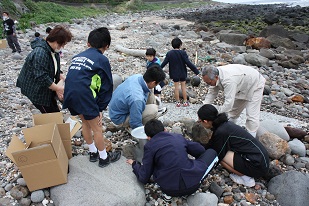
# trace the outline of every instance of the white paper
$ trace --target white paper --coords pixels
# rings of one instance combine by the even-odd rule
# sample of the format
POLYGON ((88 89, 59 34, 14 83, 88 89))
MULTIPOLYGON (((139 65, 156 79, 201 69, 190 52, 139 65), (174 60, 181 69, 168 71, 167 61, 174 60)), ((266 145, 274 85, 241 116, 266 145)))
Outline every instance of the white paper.
POLYGON ((77 121, 74 120, 69 117, 65 122, 65 123, 69 123, 70 125, 70 133, 72 131, 77 122, 77 121))

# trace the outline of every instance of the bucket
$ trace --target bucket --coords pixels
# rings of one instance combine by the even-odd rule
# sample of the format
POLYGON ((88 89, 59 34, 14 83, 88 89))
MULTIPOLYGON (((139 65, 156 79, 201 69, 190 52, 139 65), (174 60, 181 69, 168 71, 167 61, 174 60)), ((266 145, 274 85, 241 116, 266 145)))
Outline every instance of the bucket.
POLYGON ((144 130, 144 126, 141 126, 136 128, 131 131, 131 135, 138 140, 138 143, 134 149, 136 161, 141 162, 144 154, 144 145, 148 142, 147 135, 146 135, 144 130))

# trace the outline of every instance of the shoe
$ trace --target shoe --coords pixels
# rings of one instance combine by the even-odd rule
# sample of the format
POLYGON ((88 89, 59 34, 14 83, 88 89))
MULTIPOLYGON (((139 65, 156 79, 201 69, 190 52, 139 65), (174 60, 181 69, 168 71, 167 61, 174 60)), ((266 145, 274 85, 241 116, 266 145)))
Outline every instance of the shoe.
POLYGON ((16 51, 12 51, 12 53, 16 53, 16 51))
POLYGON ((234 174, 230 174, 230 177, 235 183, 245 185, 243 186, 251 187, 255 186, 255 182, 254 178, 250 177, 245 175, 241 176, 234 174))
POLYGON ((108 155, 106 159, 99 158, 99 162, 98 166, 102 168, 108 166, 109 165, 111 161, 110 160, 110 156, 108 155))
POLYGON ((89 161, 92 162, 96 162, 97 161, 99 156, 99 152, 98 151, 96 152, 89 152, 90 157, 89 161))
POLYGON ((164 193, 162 193, 161 197, 164 201, 169 202, 172 200, 172 197, 167 195, 164 193))
POLYGON ((156 119, 157 119, 161 116, 167 113, 167 108, 165 107, 163 107, 159 109, 157 114, 156 119))
POLYGON ((181 106, 180 102, 176 102, 176 107, 180 107, 181 106))
POLYGON ((117 151, 113 152, 108 152, 108 157, 112 163, 118 161, 121 157, 121 152, 120 151, 117 151))
POLYGON ((188 107, 189 105, 189 103, 188 102, 184 102, 183 105, 183 107, 188 107))

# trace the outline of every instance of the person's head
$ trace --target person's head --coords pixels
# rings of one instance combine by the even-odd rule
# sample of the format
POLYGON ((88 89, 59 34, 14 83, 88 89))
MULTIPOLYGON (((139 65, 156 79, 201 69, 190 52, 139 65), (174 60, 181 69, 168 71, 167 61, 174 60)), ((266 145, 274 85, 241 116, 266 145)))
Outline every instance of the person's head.
POLYGON ((5 12, 2 13, 2 15, 3 21, 7 20, 9 17, 9 13, 5 11, 5 12))
POLYGON ((149 89, 152 89, 156 87, 160 82, 164 80, 166 76, 164 72, 160 66, 161 65, 155 64, 151 66, 146 70, 146 71, 143 76, 143 78, 145 81, 149 89))
POLYGON ((157 134, 163 131, 164 131, 164 127, 161 121, 160 121, 156 119, 151 119, 153 120, 150 120, 146 123, 144 127, 145 133, 147 136, 151 138, 157 134))
POLYGON ((89 36, 88 37, 88 46, 94 48, 99 49, 103 52, 107 49, 108 49, 111 43, 111 38, 109 30, 105 27, 100 27, 102 28, 98 28, 90 32, 89 36))
POLYGON ((47 34, 49 34, 52 29, 51 27, 47 27, 45 31, 46 31, 47 34))
POLYGON ((46 38, 46 40, 53 49, 55 52, 59 52, 67 43, 71 41, 72 37, 72 36, 71 32, 62 26, 58 25, 51 30, 49 34, 46 38))
POLYGON ((39 32, 35 32, 35 37, 40 37, 40 33, 39 32))
POLYGON ((153 48, 148 48, 146 51, 146 59, 149 61, 151 61, 155 58, 156 54, 156 50, 153 48))
POLYGON ((205 104, 199 109, 197 113, 199 120, 199 121, 205 128, 209 129, 216 128, 228 120, 226 113, 220 113, 219 115, 218 111, 213 105, 209 104, 205 104))
POLYGON ((219 77, 218 78, 219 74, 219 70, 214 66, 210 65, 207 66, 202 69, 202 78, 205 83, 211 86, 215 86, 219 77))
POLYGON ((171 43, 173 48, 176 49, 180 49, 180 48, 182 45, 182 41, 177 37, 173 39, 171 43))

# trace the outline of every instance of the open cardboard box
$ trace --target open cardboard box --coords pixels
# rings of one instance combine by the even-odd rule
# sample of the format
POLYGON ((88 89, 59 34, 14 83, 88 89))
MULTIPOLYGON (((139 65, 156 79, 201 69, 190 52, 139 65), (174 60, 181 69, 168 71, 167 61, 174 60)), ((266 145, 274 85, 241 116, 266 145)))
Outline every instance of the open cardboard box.
POLYGON ((69 123, 64 123, 63 113, 59 112, 55 112, 57 113, 53 113, 37 114, 33 115, 33 124, 36 125, 41 125, 51 123, 56 123, 58 127, 61 138, 66 151, 67 155, 69 159, 72 158, 72 150, 71 139, 81 127, 81 123, 74 117, 68 117, 74 120, 70 122, 75 122, 77 124, 73 125, 69 123))
POLYGON ((0 49, 4 49, 7 48, 7 40, 5 39, 0 39, 0 49))
POLYGON ((57 125, 53 123, 54 124, 47 124, 24 129, 23 131, 26 143, 25 145, 18 137, 14 135, 6 151, 6 155, 15 163, 21 172, 23 177, 25 180, 30 191, 41 189, 65 183, 67 182, 68 162, 68 158, 62 142, 60 136, 57 125))

